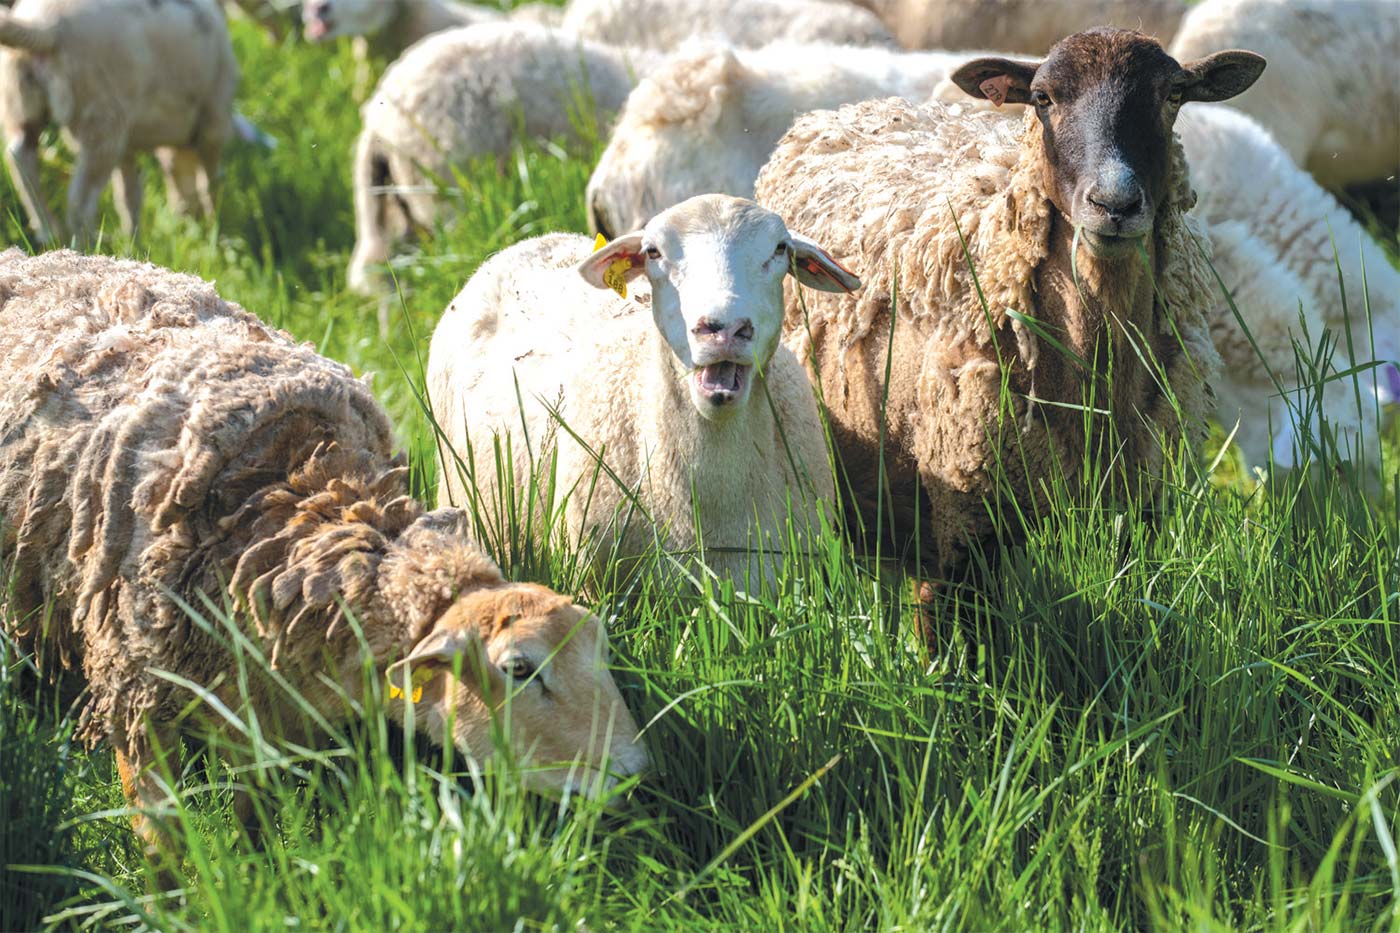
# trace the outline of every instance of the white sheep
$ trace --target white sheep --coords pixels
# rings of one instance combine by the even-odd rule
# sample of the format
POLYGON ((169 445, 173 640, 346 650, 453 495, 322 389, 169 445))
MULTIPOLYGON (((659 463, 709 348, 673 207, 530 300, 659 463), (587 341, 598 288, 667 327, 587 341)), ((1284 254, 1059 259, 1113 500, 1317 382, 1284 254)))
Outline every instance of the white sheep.
POLYGON ((170 181, 172 202, 177 209, 213 211, 212 189, 224 143, 231 133, 232 103, 239 74, 218 0, 192 0, 159 8, 144 0, 20 0, 10 12, 0 12, 0 126, 6 140, 5 160, 38 242, 49 242, 60 230, 41 193, 39 181, 40 134, 51 121, 61 125, 77 151, 66 207, 67 233, 83 241, 90 236, 96 220, 99 197, 110 177, 117 187, 116 204, 123 229, 131 234, 139 218, 143 190, 136 161, 137 153, 155 149, 170 181))
MULTIPOLYGON (((221 299, 208 283, 147 264, 55 251, 31 258, 13 249, 0 255, 0 553, 8 574, 0 620, 48 674, 77 667, 88 688, 80 737, 112 744, 130 805, 149 809, 163 802, 157 754, 179 775, 180 733, 230 729, 205 699, 257 721, 268 736, 306 742, 322 728, 347 723, 365 700, 366 668, 419 695, 411 716, 436 744, 449 742, 486 763, 509 696, 509 748, 530 767, 523 783, 546 792, 601 792, 616 777, 646 765, 635 727, 605 666, 605 631, 596 617, 540 585, 510 583, 466 534, 467 517, 458 509, 427 512, 409 495, 406 464, 391 454, 393 428, 363 379, 221 299), (250 659, 246 686, 240 686, 238 657, 261 654, 282 685, 250 659)), ((136 816, 137 831, 153 846, 168 844, 158 824, 136 816)), ((405 699, 390 692, 387 713, 402 721, 405 699)))
POLYGON ((1384 178, 1400 169, 1400 14, 1397 0, 1207 0, 1189 11, 1170 49, 1177 57, 1199 55, 1205 49, 1234 46, 1254 49, 1271 62, 1260 82, 1231 104, 1258 120, 1298 164, 1306 168, 1326 187, 1384 178))
POLYGON ((1114 26, 1138 29, 1167 43, 1187 9, 1184 0, 857 0, 860 5, 872 10, 889 26, 903 47, 914 49, 971 49, 996 48, 1023 54, 1043 54, 1063 36, 1097 26, 1114 26))
POLYGON ((577 137, 579 124, 605 125, 636 82, 634 69, 648 67, 652 56, 577 39, 549 27, 514 23, 491 23, 438 33, 418 43, 388 69, 370 100, 362 107, 363 127, 356 143, 353 171, 357 242, 348 269, 349 288, 367 294, 380 294, 387 283, 373 268, 388 261, 396 243, 412 231, 430 230, 445 219, 440 210, 451 203, 443 188, 451 188, 452 170, 477 156, 503 157, 520 138, 577 137))
POLYGON ((856 45, 892 46, 896 43, 889 29, 873 13, 848 3, 817 0, 591 0, 570 0, 560 27, 579 36, 611 44, 665 51, 674 50, 696 37, 725 41, 740 46, 760 46, 774 41, 842 43, 856 45))
POLYGON ((710 46, 678 52, 648 73, 627 98, 589 182, 586 194, 591 228, 605 233, 637 228, 658 212, 699 193, 716 192, 751 198, 756 177, 777 142, 801 113, 890 94, 919 100, 968 57, 966 53, 906 52, 848 46, 777 43, 760 49, 742 50, 710 46))
POLYGON ((1329 329, 1338 341, 1332 367, 1337 373, 1378 359, 1391 364, 1359 373, 1360 406, 1355 382, 1349 377, 1326 383, 1322 407, 1345 453, 1368 445, 1374 460, 1377 406, 1396 401, 1400 391, 1394 363, 1400 359, 1400 274, 1364 229, 1250 117, 1223 104, 1189 109, 1177 123, 1199 197, 1193 213, 1205 221, 1214 249, 1213 263, 1259 348, 1257 354, 1225 300, 1218 300, 1208 319, 1215 344, 1225 364, 1216 385, 1218 418, 1228 431, 1238 425, 1235 441, 1250 462, 1260 464, 1272 459, 1281 466, 1294 466, 1298 410, 1315 419, 1303 401, 1315 391, 1291 392, 1295 409, 1288 408, 1264 365, 1291 391, 1298 385, 1294 340, 1308 348, 1299 319, 1300 310, 1313 344, 1329 329))
POLYGON ((812 388, 800 360, 780 344, 783 281, 788 274, 816 290, 847 291, 860 285, 816 244, 789 231, 779 216, 741 199, 710 194, 684 202, 596 251, 581 235, 552 234, 512 246, 483 264, 446 311, 432 339, 427 378, 432 409, 448 446, 440 473, 439 500, 470 504, 482 514, 502 516, 510 501, 543 503, 550 482, 569 498, 554 502, 570 546, 595 544, 600 562, 616 546, 619 557, 634 558, 661 544, 667 551, 693 553, 703 540, 706 561, 718 574, 756 589, 776 572, 790 508, 796 534, 804 538, 816 527, 818 503, 833 503, 834 483, 812 388), (512 474, 497 474, 496 445, 510 453, 512 474), (627 282, 641 293, 626 301, 627 282))
POLYGON ((898 97, 805 114, 786 135, 759 176, 757 200, 802 229, 821 230, 835 257, 867 281, 860 296, 813 295, 803 306, 789 295, 785 328, 803 357, 809 342, 854 499, 873 529, 886 469, 896 535, 917 538, 942 573, 962 565, 969 542, 1010 531, 1008 516, 1032 516, 1047 504, 1047 489, 1061 477, 1072 491, 1092 477, 1092 488, 1147 492, 1177 443, 1203 440, 1211 405, 1209 382, 1219 363, 1204 317, 1217 293, 1188 211, 1194 200, 1185 158, 1170 129, 1178 108, 1189 100, 1222 100, 1246 88, 1264 66, 1260 57, 1236 50, 1179 65, 1152 39, 1132 31, 1099 28, 1064 38, 1042 63, 983 57, 964 64, 952 77, 972 96, 1032 104, 1020 122, 934 103, 919 108, 898 97))
MULTIPOLYGON (((371 50, 392 59, 420 40, 432 34, 450 29, 502 20, 508 16, 495 7, 449 0, 309 0, 301 7, 305 39, 312 42, 324 42, 348 36, 367 41, 365 46, 357 45, 357 56, 364 58, 371 50)), ((513 20, 554 26, 562 16, 562 9, 542 3, 528 3, 515 8, 507 15, 513 20)))

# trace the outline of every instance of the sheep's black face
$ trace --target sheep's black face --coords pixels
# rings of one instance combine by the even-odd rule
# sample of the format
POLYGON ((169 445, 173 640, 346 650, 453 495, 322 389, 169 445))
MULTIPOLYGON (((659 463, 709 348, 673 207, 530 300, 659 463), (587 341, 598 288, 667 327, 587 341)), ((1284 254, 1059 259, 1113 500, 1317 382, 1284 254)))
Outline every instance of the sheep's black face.
POLYGON ((1101 28, 1075 34, 1059 42, 1043 62, 1016 62, 1003 59, 979 59, 962 66, 952 78, 966 92, 995 101, 1032 105, 1042 126, 1048 189, 1054 205, 1083 233, 1092 251, 1103 256, 1130 255, 1153 226, 1157 210, 1167 194, 1173 127, 1180 105, 1189 100, 1222 100, 1244 91, 1264 68, 1263 58, 1245 51, 1223 52, 1184 66, 1176 62, 1155 40, 1135 31, 1101 28))

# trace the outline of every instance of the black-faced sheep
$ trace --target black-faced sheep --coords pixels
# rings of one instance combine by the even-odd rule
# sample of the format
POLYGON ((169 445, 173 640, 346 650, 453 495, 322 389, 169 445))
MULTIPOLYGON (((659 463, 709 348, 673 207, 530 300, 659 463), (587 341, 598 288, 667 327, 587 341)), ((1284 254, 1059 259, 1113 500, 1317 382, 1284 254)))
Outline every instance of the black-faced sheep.
MULTIPOLYGON (((965 64, 953 79, 972 95, 1032 104, 1020 126, 997 115, 890 99, 805 115, 785 137, 758 178, 758 200, 800 228, 823 231, 835 256, 867 281, 859 297, 815 296, 808 302, 815 362, 855 500, 874 528, 882 458, 889 474, 897 533, 919 528, 930 555, 944 571, 961 563, 968 541, 996 531, 988 503, 1006 489, 1021 512, 1035 512, 1057 470, 1072 487, 1093 461, 1131 485, 1157 471, 1173 438, 1197 438, 1213 405, 1207 383, 1219 363, 1204 318, 1216 289, 1186 213, 1194 201, 1185 160, 1171 129, 1178 108, 1187 101, 1225 99, 1247 88, 1263 67, 1262 58, 1236 50, 1179 65, 1152 39, 1129 30, 1101 29, 1070 36, 1039 64, 984 57, 965 64), (892 321, 891 293, 898 289, 898 316, 892 321)), ((803 310, 789 294, 786 327, 799 347, 807 341, 803 310)))
MULTIPOLYGON (((456 509, 426 512, 408 495, 405 465, 390 454, 391 426, 363 380, 220 298, 208 283, 144 264, 54 251, 31 259, 12 249, 0 257, 0 551, 12 576, 3 611, 5 627, 48 668, 78 668, 90 691, 79 735, 113 744, 131 804, 149 808, 164 798, 152 771, 157 748, 176 754, 180 730, 226 727, 194 693, 157 672, 170 672, 209 691, 228 708, 256 716, 264 729, 303 741, 308 716, 255 668, 244 695, 230 644, 218 622, 200 625, 176 600, 203 612, 222 605, 252 645, 326 722, 343 723, 363 696, 365 665, 403 685, 409 665, 423 690, 412 716, 435 743, 451 742, 483 762, 492 755, 491 720, 509 696, 512 750, 535 763, 523 780, 536 789, 599 791, 612 779, 646 763, 636 729, 604 664, 604 630, 597 618, 541 586, 509 583, 464 533, 465 517, 456 509)), ((137 828, 150 843, 163 842, 157 822, 137 818, 137 828)), ((402 698, 388 702, 389 713, 403 717, 402 698)))

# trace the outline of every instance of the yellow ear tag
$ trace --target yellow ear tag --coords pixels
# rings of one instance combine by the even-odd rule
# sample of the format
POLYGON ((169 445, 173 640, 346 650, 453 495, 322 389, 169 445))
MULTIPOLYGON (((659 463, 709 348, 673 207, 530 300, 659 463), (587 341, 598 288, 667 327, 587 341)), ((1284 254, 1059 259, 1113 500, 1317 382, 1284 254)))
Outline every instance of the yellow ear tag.
MULTIPOLYGON (((632 267, 632 261, 626 258, 620 258, 611 263, 605 271, 603 276, 605 284, 612 289, 621 297, 626 299, 627 293, 625 273, 632 267)), ((609 243, 601 232, 595 236, 594 253, 600 250, 609 243)))
POLYGON ((595 238, 593 252, 596 252, 602 249, 607 244, 608 240, 602 233, 598 233, 595 238))
MULTIPOLYGON (((421 700, 424 684, 433 678, 435 672, 429 667, 421 667, 413 670, 411 681, 413 689, 410 702, 417 703, 421 700)), ((398 699, 404 696, 404 691, 390 681, 388 693, 389 699, 398 699)))

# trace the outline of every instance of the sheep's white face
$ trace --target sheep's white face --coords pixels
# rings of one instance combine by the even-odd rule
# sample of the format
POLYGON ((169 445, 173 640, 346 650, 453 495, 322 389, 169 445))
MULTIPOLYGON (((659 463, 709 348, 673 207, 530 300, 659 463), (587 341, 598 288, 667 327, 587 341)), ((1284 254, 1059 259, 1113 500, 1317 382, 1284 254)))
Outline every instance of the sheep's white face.
POLYGON ((580 264, 581 275, 597 287, 608 287, 609 270, 628 279, 644 272, 651 284, 653 316, 657 327, 686 374, 688 394, 697 412, 708 420, 726 420, 750 401, 754 379, 767 365, 777 347, 783 324, 783 277, 792 271, 803 283, 825 291, 852 291, 860 282, 815 243, 789 232, 781 218, 749 201, 722 195, 706 195, 690 199, 658 215, 643 229, 613 241, 580 264))
POLYGON ((325 42, 344 36, 372 35, 380 31, 387 25, 395 11, 395 4, 381 0, 308 0, 302 6, 302 18, 305 38, 312 42, 325 42))

